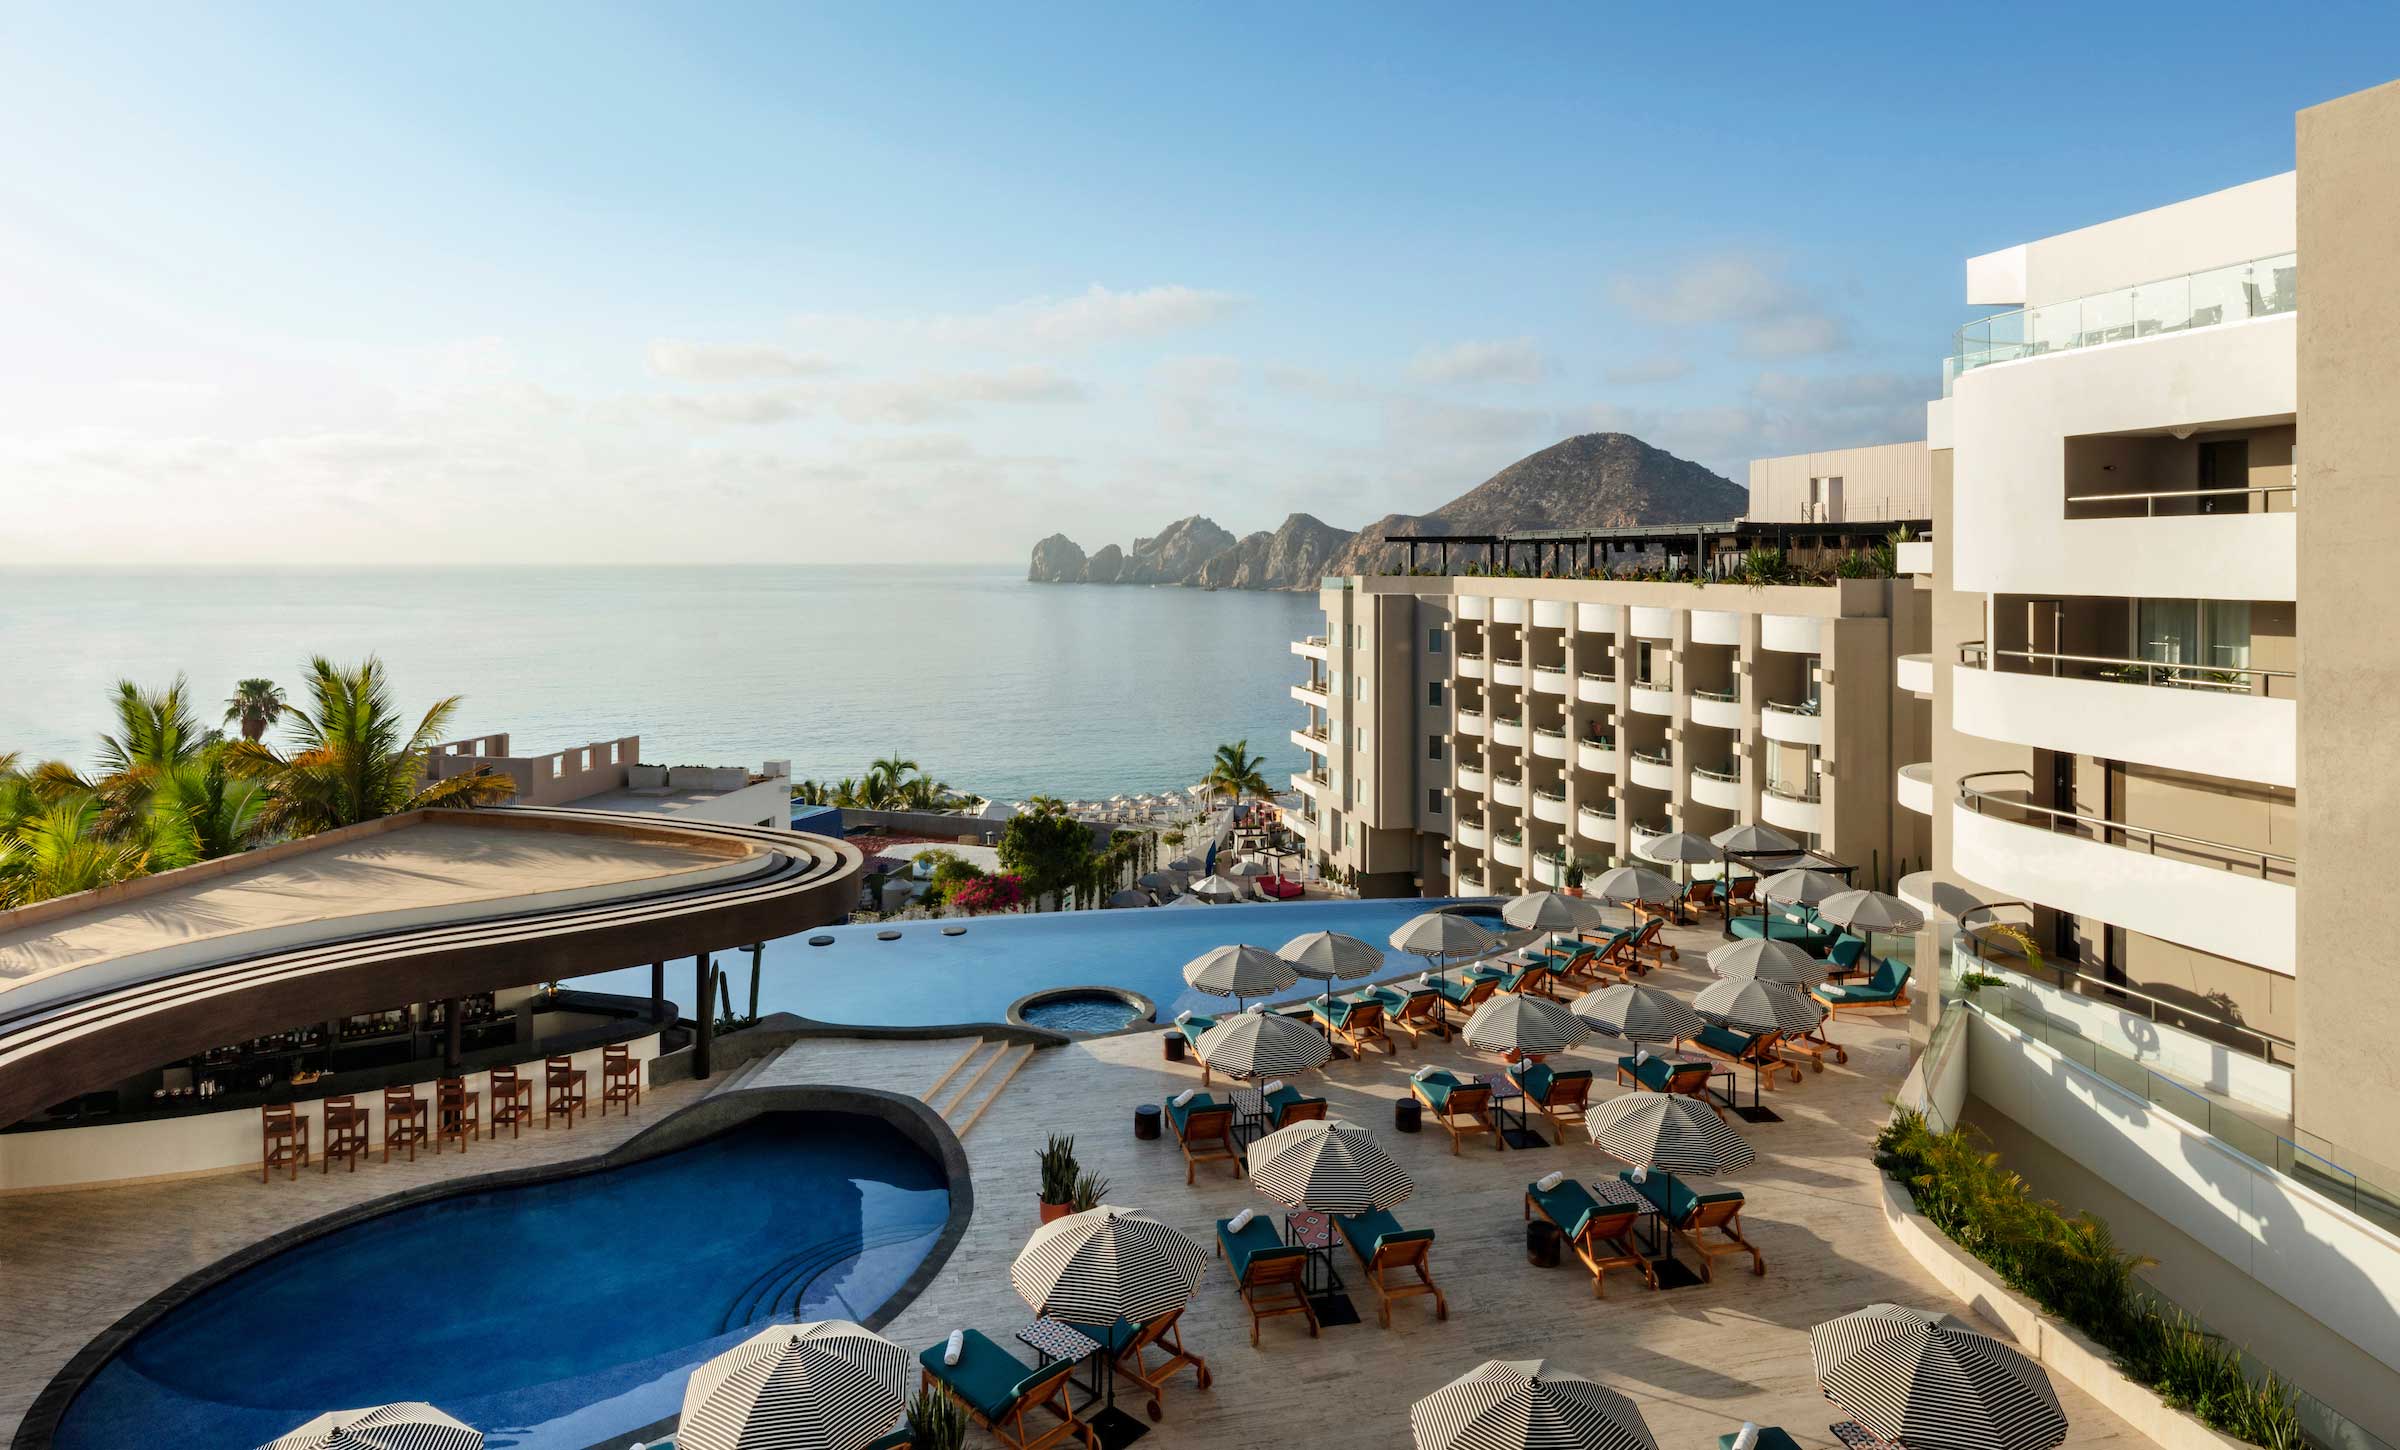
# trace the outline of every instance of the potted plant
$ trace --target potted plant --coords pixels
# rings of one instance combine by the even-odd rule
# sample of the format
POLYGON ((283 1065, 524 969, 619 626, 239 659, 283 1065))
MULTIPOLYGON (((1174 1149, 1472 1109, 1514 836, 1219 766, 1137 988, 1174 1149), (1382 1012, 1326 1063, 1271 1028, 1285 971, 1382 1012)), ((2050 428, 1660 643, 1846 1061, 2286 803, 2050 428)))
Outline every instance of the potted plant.
POLYGON ((1570 897, 1581 897, 1585 894, 1583 887, 1585 873, 1580 856, 1571 856, 1565 861, 1563 869, 1563 892, 1570 897))
POLYGON ((1071 1207, 1072 1212, 1086 1212, 1100 1205, 1109 1186, 1109 1180, 1084 1171, 1077 1178, 1072 1192, 1071 1207))
POLYGON ((1039 1216, 1041 1222, 1048 1223, 1073 1211, 1080 1170, 1074 1151, 1074 1138, 1066 1135, 1052 1135, 1039 1156, 1040 1188, 1039 1216))
POLYGON ((912 1450, 961 1450, 967 1427, 963 1408, 941 1387, 928 1383, 921 1387, 913 1398, 907 1413, 908 1436, 912 1450))

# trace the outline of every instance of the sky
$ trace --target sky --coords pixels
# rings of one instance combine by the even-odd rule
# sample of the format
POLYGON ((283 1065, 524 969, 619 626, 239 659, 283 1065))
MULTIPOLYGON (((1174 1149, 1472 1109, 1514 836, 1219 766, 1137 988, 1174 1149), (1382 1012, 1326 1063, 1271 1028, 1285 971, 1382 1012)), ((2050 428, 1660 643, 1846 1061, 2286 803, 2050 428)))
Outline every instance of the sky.
POLYGON ((1303 510, 1343 527, 1437 506, 1520 456, 1580 431, 1624 430, 1737 479, 1752 456, 1915 438, 1963 306, 1964 257, 2289 169, 2295 109, 2400 76, 2400 6, 2105 6, 801 5, 0 4, 0 550, 19 562, 197 565, 931 560, 1018 563, 1043 534, 1122 544, 1196 511, 1241 534, 1303 510))

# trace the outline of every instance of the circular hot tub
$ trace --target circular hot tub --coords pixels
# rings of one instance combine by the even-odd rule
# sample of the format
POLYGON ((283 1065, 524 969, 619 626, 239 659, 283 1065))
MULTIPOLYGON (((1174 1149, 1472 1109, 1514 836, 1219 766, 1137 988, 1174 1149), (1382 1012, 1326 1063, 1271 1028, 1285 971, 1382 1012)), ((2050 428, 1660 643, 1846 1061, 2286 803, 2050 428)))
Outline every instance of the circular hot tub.
POLYGON ((1006 1020, 1015 1025, 1036 1027, 1078 1036, 1104 1035, 1148 1024, 1154 1019, 1155 1005, 1149 998, 1130 990, 1104 986, 1077 986, 1041 990, 1020 999, 1009 1007, 1006 1020))

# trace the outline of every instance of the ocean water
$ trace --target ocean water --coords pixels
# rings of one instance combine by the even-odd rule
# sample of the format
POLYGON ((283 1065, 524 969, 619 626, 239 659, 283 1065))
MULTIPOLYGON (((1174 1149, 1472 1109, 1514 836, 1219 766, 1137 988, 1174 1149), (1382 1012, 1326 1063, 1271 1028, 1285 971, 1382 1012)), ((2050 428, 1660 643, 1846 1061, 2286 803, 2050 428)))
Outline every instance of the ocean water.
POLYGON ((1287 648, 1321 622, 1313 595, 1026 584, 1017 566, 796 566, 12 572, 0 620, 0 751, 89 764, 115 679, 162 685, 182 671, 203 703, 222 701, 237 678, 262 674, 292 687, 312 653, 344 661, 379 653, 411 715, 444 694, 464 696, 453 736, 510 731, 517 751, 536 754, 637 732, 650 762, 751 765, 787 757, 800 778, 852 775, 895 748, 953 787, 1009 798, 1039 791, 1070 797, 1180 788, 1202 777, 1217 743, 1246 737, 1278 785, 1302 764, 1288 737, 1300 714, 1287 692, 1306 668, 1287 648))

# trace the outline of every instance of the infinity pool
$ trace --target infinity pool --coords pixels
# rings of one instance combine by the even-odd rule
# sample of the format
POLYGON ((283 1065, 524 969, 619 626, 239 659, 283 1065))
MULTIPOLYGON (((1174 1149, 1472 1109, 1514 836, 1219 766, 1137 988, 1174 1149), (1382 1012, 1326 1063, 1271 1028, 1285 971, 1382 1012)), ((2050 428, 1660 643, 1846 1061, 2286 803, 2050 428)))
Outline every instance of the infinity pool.
MULTIPOLYGON (((761 1012, 784 1011, 845 1025, 916 1026, 1004 1022, 1009 1004, 1041 988, 1098 985, 1132 989, 1157 1003, 1162 1022, 1183 1010, 1222 1010, 1229 1000, 1191 991, 1180 976, 1183 964, 1217 946, 1243 942, 1274 950, 1294 937, 1318 930, 1340 931, 1380 946, 1410 917, 1457 901, 1413 899, 1304 902, 1017 915, 838 927, 766 943, 759 986, 761 1012), (809 945, 818 936, 831 937, 829 945, 809 945), (878 939, 885 931, 898 931, 897 940, 878 939)), ((581 978, 569 985, 590 990, 647 995, 651 972, 645 967, 581 978)), ((746 1010, 751 966, 746 951, 719 954, 737 1010, 746 1010)), ((692 1015, 693 972, 689 960, 668 965, 668 990, 686 1016, 692 1015)), ((1419 959, 1387 950, 1386 976, 1422 966, 1419 959)), ((1496 908, 1478 902, 1467 912, 1499 930, 1496 908)), ((1303 978, 1284 998, 1312 995, 1324 987, 1303 978)))
POLYGON ((72 1401, 55 1442, 63 1450, 170 1444, 186 1450, 249 1450, 326 1410, 425 1400, 485 1432, 487 1445, 532 1450, 580 1450, 676 1414, 690 1368, 772 1320, 866 1319, 896 1292, 936 1244, 950 1211, 942 1167, 880 1119, 839 1112, 768 1114, 687 1149, 579 1178, 472 1194, 400 1210, 326 1235, 240 1272, 146 1327, 72 1401))

